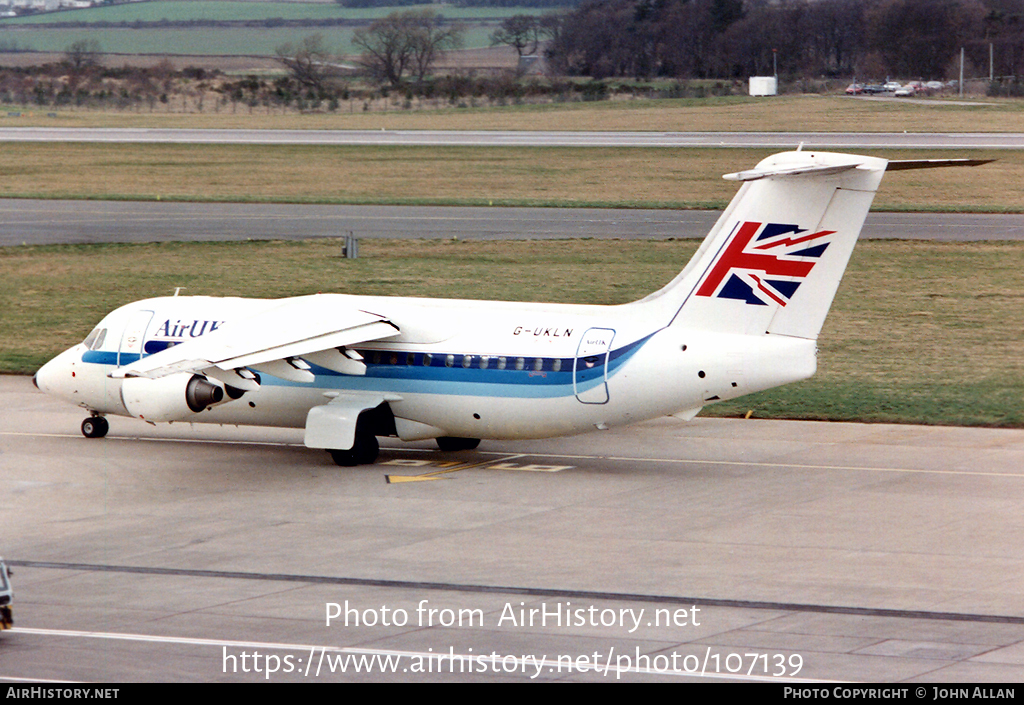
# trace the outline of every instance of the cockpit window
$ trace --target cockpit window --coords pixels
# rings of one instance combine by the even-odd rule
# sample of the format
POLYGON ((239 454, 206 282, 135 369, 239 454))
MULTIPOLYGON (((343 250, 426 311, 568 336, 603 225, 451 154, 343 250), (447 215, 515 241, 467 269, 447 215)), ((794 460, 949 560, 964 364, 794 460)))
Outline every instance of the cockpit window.
POLYGON ((83 342, 84 345, 90 350, 95 350, 100 348, 104 342, 107 331, 107 329, 95 328, 83 342))

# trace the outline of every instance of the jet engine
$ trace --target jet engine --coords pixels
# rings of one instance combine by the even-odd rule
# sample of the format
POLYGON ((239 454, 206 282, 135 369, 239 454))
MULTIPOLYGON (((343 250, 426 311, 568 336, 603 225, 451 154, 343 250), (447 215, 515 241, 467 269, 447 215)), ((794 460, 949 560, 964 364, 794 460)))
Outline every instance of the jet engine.
POLYGON ((225 400, 225 392, 223 387, 213 384, 204 376, 183 372, 156 379, 133 377, 122 380, 121 397, 125 407, 132 416, 148 421, 154 422, 186 420, 194 414, 225 400))

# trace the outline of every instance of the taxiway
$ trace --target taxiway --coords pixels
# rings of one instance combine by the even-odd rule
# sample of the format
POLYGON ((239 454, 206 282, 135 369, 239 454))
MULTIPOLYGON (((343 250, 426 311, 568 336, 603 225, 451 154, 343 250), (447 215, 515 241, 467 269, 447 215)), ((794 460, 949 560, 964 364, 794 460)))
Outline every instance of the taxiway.
POLYGON ((935 682, 1018 681, 1024 676, 1024 517, 1024 431, 757 420, 698 419, 688 424, 669 419, 566 439, 483 443, 478 451, 448 455, 423 444, 386 443, 377 465, 340 470, 324 453, 303 448, 299 430, 160 425, 113 418, 109 438, 88 441, 77 431, 83 412, 38 394, 27 377, 0 377, 0 547, 14 567, 16 629, 0 635, 0 679, 59 679, 110 682, 169 680, 333 681, 754 679, 935 682), (356 610, 361 624, 325 621, 332 604, 356 610), (538 614, 581 610, 579 623, 540 622, 538 614))
MULTIPOLYGON (((719 211, 625 209, 322 205, 144 202, 0 199, 0 246, 66 244, 269 239, 296 240, 354 235, 359 238, 470 239, 502 240, 519 239, 613 238, 634 239, 704 238, 719 216, 719 211)), ((962 241, 1024 239, 1024 214, 870 213, 860 237, 962 241)))

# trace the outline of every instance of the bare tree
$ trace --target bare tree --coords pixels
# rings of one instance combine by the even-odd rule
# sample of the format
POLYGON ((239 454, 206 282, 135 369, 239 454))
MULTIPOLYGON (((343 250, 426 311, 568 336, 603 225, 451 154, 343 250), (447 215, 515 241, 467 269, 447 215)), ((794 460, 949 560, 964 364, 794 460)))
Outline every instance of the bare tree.
POLYGON ((353 35, 352 43, 362 50, 361 63, 379 80, 388 82, 393 86, 399 86, 407 72, 411 72, 418 81, 422 81, 442 52, 461 46, 463 30, 459 25, 443 26, 439 15, 432 10, 395 12, 373 23, 366 29, 358 29, 353 35))
POLYGON ((438 58, 446 51, 458 49, 462 46, 464 30, 460 24, 442 25, 440 16, 432 10, 419 11, 419 17, 413 39, 413 68, 417 81, 422 82, 438 58))
POLYGON ((515 49, 520 58, 525 55, 531 55, 536 54, 540 39, 540 25, 537 17, 526 15, 515 15, 504 20, 496 31, 490 36, 491 46, 502 44, 507 45, 515 49))
POLYGON ((89 40, 80 40, 73 43, 65 50, 64 60, 70 67, 73 71, 78 72, 91 67, 98 65, 98 56, 101 52, 100 44, 94 39, 89 40))
POLYGON ((277 60, 283 64, 298 83, 316 93, 321 94, 325 93, 327 75, 332 62, 332 55, 325 46, 323 36, 319 33, 308 36, 296 47, 289 43, 280 46, 276 48, 277 60))

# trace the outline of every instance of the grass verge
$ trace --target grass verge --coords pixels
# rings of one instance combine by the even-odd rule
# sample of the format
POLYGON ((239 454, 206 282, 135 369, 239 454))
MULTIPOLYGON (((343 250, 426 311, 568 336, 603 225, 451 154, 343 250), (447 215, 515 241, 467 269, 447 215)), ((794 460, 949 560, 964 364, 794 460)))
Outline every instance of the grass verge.
MULTIPOLYGON (((873 100, 814 94, 755 98, 740 96, 676 99, 624 99, 594 102, 555 102, 456 109, 446 98, 428 99, 412 98, 411 109, 404 109, 406 98, 402 92, 391 92, 391 110, 381 111, 379 105, 366 112, 362 100, 343 102, 338 111, 301 113, 276 107, 234 108, 208 99, 204 112, 173 112, 178 100, 155 112, 144 109, 113 111, 67 108, 57 109, 10 105, 0 112, 0 126, 243 128, 283 129, 564 130, 632 131, 875 132, 1021 132, 1024 101, 1014 99, 977 98, 967 101, 937 98, 925 101, 873 100)), ((515 97, 503 101, 515 103, 515 97)))
MULTIPOLYGON (((7 143, 0 152, 0 198, 114 199, 326 203, 654 207, 683 208, 722 208, 735 195, 736 183, 721 180, 721 174, 747 169, 775 150, 642 148, 349 147, 319 146, 7 143)), ((998 159, 996 163, 970 170, 952 169, 895 172, 887 176, 875 204, 875 210, 918 210, 1024 212, 1024 151, 969 151, 971 157, 998 159)), ((870 150, 873 154, 892 159, 957 157, 948 150, 870 150)))
MULTIPOLYGON (((137 299, 171 293, 176 286, 186 287, 185 293, 274 297, 325 292, 593 303, 623 303, 641 297, 670 280, 697 248, 695 241, 620 241, 460 242, 364 240, 359 260, 343 260, 336 241, 321 240, 295 243, 269 242, 21 247, 0 249, 0 372, 31 373, 48 358, 82 338, 111 309, 137 299)), ((917 241, 867 241, 859 244, 819 341, 819 373, 811 380, 705 409, 704 414, 765 417, 1021 427, 1024 415, 1024 242, 944 243, 917 241)))

